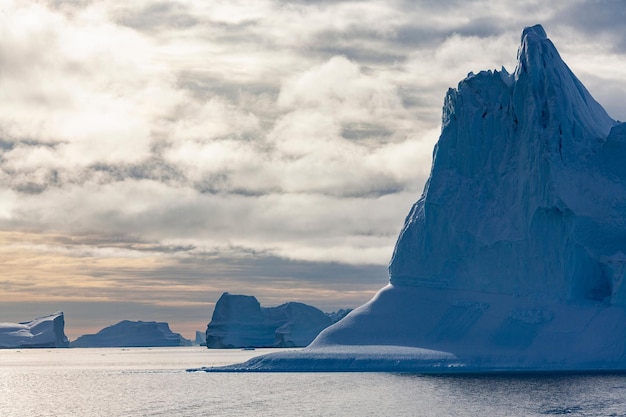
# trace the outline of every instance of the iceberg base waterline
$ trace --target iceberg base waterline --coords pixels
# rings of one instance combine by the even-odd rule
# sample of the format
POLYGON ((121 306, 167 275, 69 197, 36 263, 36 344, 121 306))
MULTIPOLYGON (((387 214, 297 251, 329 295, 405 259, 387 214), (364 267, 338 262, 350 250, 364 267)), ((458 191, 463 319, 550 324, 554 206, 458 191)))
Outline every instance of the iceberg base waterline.
POLYGON ((626 371, 626 329, 620 324, 626 322, 626 309, 607 305, 600 302, 590 302, 585 305, 528 296, 523 297, 436 288, 399 287, 388 284, 368 303, 360 307, 341 321, 322 332, 310 346, 301 350, 274 353, 253 358, 245 363, 216 368, 200 368, 195 370, 215 372, 372 372, 461 373, 492 372, 538 372, 575 371, 579 372, 626 371), (403 315, 402 320, 392 320, 399 312, 403 315))

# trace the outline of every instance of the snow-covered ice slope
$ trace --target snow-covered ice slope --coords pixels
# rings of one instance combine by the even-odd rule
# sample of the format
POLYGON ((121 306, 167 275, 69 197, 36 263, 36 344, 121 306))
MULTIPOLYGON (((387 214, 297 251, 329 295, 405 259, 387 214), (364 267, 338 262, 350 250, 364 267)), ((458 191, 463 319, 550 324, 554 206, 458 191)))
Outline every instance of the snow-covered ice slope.
POLYGON ((0 348, 44 348, 67 347, 69 343, 68 339, 64 333, 64 316, 62 312, 58 312, 53 314, 35 319, 31 321, 19 323, 0 323, 0 348))
POLYGON ((441 135, 434 152, 431 174, 422 195, 410 211, 397 242, 389 268, 391 282, 368 303, 355 310, 343 320, 322 332, 306 350, 261 357, 223 370, 295 371, 405 371, 428 372, 570 371, 626 370, 626 124, 611 119, 565 64, 540 25, 524 29, 518 53, 518 65, 512 75, 504 69, 471 74, 446 94, 441 135))
POLYGON ((167 322, 141 321, 135 321, 125 320, 113 325, 105 328, 94 334, 90 334, 81 336, 71 343, 69 347, 161 347, 190 346, 191 342, 177 333, 172 333, 167 322))

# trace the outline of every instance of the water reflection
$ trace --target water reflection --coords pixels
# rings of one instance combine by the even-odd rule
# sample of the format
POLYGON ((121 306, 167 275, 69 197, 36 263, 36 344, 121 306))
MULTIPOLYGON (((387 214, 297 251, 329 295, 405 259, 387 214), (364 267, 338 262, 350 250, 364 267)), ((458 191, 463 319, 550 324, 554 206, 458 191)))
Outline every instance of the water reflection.
POLYGON ((415 384, 428 387, 429 396, 439 402, 442 410, 449 410, 448 404, 463 404, 466 409, 464 415, 480 415, 481 411, 489 410, 496 415, 565 415, 588 416, 626 416, 626 375, 570 374, 520 375, 453 375, 440 376, 396 375, 400 379, 404 379, 408 385, 415 384))

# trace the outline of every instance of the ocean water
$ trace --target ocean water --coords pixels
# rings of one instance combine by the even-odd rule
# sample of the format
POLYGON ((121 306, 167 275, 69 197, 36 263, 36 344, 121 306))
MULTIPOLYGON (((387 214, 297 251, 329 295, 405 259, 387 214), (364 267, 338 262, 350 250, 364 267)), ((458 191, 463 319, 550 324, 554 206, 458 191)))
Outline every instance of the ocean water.
POLYGON ((482 376, 430 376, 382 373, 282 373, 274 374, 185 372, 189 368, 236 363, 267 351, 211 350, 200 347, 178 348, 141 348, 0 350, 0 417, 65 416, 272 416, 283 415, 306 416, 538 416, 555 415, 582 416, 626 416, 626 376, 618 375, 482 376))

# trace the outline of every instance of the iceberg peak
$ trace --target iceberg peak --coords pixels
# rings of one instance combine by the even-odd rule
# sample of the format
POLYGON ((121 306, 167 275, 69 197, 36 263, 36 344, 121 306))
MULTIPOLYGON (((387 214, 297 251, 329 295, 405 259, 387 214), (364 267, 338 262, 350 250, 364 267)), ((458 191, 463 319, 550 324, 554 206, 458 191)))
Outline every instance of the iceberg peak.
POLYGON ((534 26, 525 28, 522 33, 520 45, 518 49, 517 57, 518 63, 516 71, 517 79, 521 73, 536 73, 539 77, 545 67, 558 66, 563 64, 561 57, 553 44, 547 36, 545 31, 541 25, 534 26))
POLYGON ((523 43, 525 38, 529 36, 533 36, 537 37, 541 39, 547 39, 547 35, 542 25, 540 24, 535 24, 537 25, 527 27, 523 29, 521 37, 521 42, 523 43))
POLYGON ((589 231, 592 224, 605 224, 601 216, 623 219, 623 192, 606 176, 605 187, 598 187, 598 179, 605 176, 598 167, 608 166, 601 158, 610 130, 617 124, 594 99, 563 61, 541 25, 524 29, 514 79, 488 71, 469 76, 447 94, 444 103, 442 132, 435 149, 431 174, 422 196, 412 209, 399 236, 389 268, 391 284, 397 285, 424 286, 516 295, 535 295, 565 299, 610 299, 614 285, 601 258, 613 255, 600 248, 601 234, 589 231))
POLYGON ((544 129, 552 121, 553 128, 557 127, 560 122, 564 122, 574 129, 579 128, 574 142, 582 142, 584 146, 578 150, 584 152, 591 151, 586 143, 607 136, 612 126, 616 123, 595 100, 562 59, 559 53, 541 25, 524 28, 517 56, 518 61, 515 73, 516 86, 518 91, 518 100, 530 100, 532 103, 519 103, 520 107, 540 113, 541 122, 544 129))

